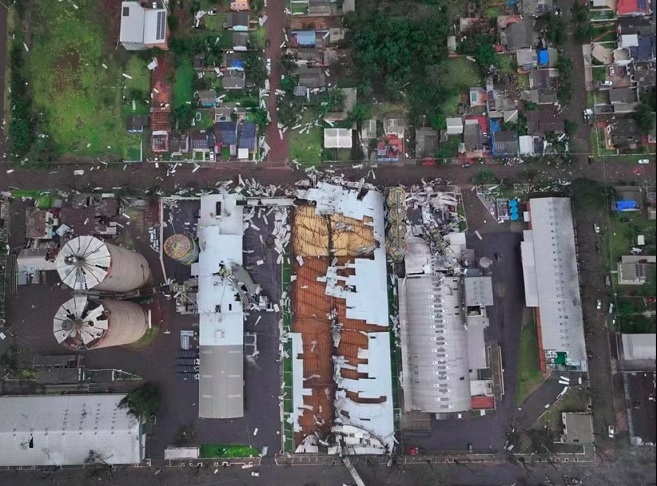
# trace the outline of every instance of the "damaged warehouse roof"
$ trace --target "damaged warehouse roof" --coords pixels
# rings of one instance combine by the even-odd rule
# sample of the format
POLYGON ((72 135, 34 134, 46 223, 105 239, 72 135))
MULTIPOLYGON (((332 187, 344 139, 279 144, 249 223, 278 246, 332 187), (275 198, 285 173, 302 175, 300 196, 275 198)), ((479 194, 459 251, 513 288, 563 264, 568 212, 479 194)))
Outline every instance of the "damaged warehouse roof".
POLYGON ((242 265, 243 255, 243 207, 237 204, 237 197, 226 193, 202 196, 198 229, 200 253, 198 263, 192 264, 192 274, 198 278, 198 295, 197 300, 199 317, 200 343, 199 418, 229 418, 242 417, 244 413, 243 394, 243 345, 244 313, 242 303, 229 276, 233 267, 242 265))
POLYGON ((298 200, 307 201, 312 205, 300 203, 294 215, 293 243, 294 263, 294 320, 292 324, 293 412, 288 420, 294 425, 296 452, 312 452, 317 450, 319 441, 329 446, 329 453, 340 453, 341 445, 348 445, 351 454, 381 454, 391 452, 394 445, 394 432, 388 307, 381 302, 387 302, 387 288, 384 209, 382 194, 371 188, 349 188, 319 181, 314 188, 297 190, 298 200), (337 443, 323 442, 330 432, 344 437, 337 443))

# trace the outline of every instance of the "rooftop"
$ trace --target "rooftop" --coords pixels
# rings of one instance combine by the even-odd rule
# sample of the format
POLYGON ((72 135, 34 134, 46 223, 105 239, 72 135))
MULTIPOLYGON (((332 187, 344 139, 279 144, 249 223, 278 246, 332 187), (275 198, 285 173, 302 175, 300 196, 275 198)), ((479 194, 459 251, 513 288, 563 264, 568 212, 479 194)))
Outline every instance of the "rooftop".
POLYGON ((623 355, 625 360, 650 360, 655 361, 657 358, 657 336, 654 332, 650 334, 621 334, 622 339, 623 355))

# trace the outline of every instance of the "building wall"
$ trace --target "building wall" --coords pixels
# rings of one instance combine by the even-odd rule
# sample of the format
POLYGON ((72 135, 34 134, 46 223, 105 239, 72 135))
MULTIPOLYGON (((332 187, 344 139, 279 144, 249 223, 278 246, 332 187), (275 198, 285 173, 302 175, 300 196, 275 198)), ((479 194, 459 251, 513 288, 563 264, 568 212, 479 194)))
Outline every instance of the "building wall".
POLYGON ((143 287, 151 279, 151 271, 147 260, 140 254, 130 250, 107 243, 106 244, 111 256, 111 261, 106 278, 98 285, 95 288, 99 290, 121 292, 131 291, 143 287))
POLYGON ((135 342, 142 338, 149 327, 147 311, 141 306, 133 302, 106 300, 102 300, 101 303, 109 315, 108 321, 109 321, 108 329, 106 333, 93 348, 95 349, 100 348, 130 344, 135 342))

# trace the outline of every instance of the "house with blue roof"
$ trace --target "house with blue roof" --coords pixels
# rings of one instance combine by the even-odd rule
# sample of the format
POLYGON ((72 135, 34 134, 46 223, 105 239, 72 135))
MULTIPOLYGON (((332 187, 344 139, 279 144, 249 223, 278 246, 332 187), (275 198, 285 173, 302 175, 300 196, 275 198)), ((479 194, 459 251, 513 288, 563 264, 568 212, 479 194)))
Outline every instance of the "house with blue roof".
POLYGON ((221 154, 225 153, 224 149, 228 149, 228 154, 231 158, 237 155, 237 147, 238 141, 237 132, 238 126, 236 122, 227 120, 214 123, 215 149, 216 153, 221 154))
POLYGON ((257 145, 256 141, 257 131, 257 127, 255 123, 249 122, 243 122, 239 127, 237 158, 240 160, 250 160, 255 153, 257 145))

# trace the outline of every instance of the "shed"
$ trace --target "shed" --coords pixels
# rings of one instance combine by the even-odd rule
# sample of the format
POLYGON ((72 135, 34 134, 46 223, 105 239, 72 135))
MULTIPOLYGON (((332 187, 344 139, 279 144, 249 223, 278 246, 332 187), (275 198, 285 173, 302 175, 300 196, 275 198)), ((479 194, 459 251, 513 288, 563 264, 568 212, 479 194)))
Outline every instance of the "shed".
POLYGON ((534 137, 527 135, 523 135, 519 137, 519 151, 520 155, 534 155, 534 137))
POLYGON ((458 135, 463 134, 464 129, 463 120, 460 118, 446 118, 446 131, 447 135, 458 135))
POLYGON ((200 105, 204 107, 216 107, 216 100, 217 96, 215 90, 211 89, 209 90, 202 90, 197 92, 198 100, 200 105))
POLYGON ((128 133, 142 133, 145 127, 149 125, 149 120, 148 116, 144 115, 133 115, 127 117, 125 121, 126 127, 128 133))
POLYGON ((249 16, 247 12, 239 11, 241 12, 230 12, 227 17, 227 26, 229 30, 238 31, 247 31, 249 26, 249 16))
POLYGON ((249 41, 249 36, 248 32, 240 32, 234 31, 232 34, 232 41, 233 49, 237 51, 246 51, 248 47, 249 41))

